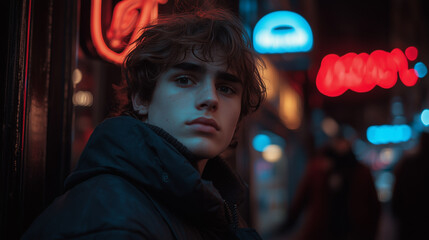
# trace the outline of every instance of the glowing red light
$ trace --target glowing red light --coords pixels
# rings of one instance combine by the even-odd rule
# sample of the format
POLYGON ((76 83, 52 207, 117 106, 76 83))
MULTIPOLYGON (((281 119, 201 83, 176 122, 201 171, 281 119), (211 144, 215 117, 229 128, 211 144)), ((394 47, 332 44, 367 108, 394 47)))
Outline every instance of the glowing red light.
POLYGON ((366 53, 355 54, 357 53, 348 53, 341 57, 334 54, 329 54, 323 58, 316 80, 316 86, 321 93, 327 96, 334 97, 342 94, 349 89, 356 92, 367 92, 371 90, 377 85, 386 89, 393 87, 396 84, 398 72, 400 78, 404 85, 409 86, 413 86, 418 79, 414 69, 408 69, 408 62, 403 52, 399 49, 393 49, 390 53, 382 50, 376 50, 369 55, 366 53))
POLYGON ((412 46, 410 47, 409 47, 405 50, 405 54, 407 58, 411 61, 413 61, 417 58, 418 54, 418 51, 416 47, 412 46))
POLYGON ((157 19, 158 15, 158 4, 164 4, 169 0, 122 0, 116 4, 113 13, 113 17, 109 28, 106 34, 106 38, 108 39, 108 43, 105 42, 101 25, 102 0, 92 0, 91 7, 91 23, 90 27, 91 31, 91 36, 95 49, 100 56, 107 60, 117 64, 121 64, 128 53, 133 47, 132 43, 138 38, 139 30, 151 22, 157 19), (125 42, 126 37, 132 35, 129 41, 125 42))

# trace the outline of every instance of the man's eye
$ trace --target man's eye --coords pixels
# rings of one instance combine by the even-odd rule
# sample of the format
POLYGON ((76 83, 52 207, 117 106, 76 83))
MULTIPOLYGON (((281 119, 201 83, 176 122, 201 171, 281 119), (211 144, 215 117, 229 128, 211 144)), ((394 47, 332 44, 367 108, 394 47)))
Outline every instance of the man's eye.
POLYGON ((220 86, 219 85, 218 90, 226 94, 234 94, 235 92, 236 91, 232 88, 227 86, 220 86))
POLYGON ((177 77, 175 80, 178 85, 183 86, 188 86, 194 83, 192 81, 189 77, 185 76, 179 76, 181 77, 177 77))

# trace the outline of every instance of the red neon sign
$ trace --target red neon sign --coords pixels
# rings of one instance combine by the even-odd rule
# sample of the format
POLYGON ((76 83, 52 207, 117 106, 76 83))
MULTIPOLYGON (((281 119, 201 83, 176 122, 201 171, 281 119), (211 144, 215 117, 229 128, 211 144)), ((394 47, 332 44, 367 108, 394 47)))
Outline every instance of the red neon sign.
POLYGON ((91 13, 90 28, 92 41, 97 52, 102 58, 117 64, 121 64, 128 53, 133 47, 131 43, 135 41, 141 33, 139 30, 158 18, 158 4, 164 4, 169 0, 124 0, 117 3, 114 9, 111 24, 104 38, 101 20, 102 4, 102 0, 92 0, 91 5, 91 13), (131 35, 130 40, 126 42, 125 39, 131 35))
POLYGON ((367 92, 371 90, 377 85, 386 89, 393 87, 396 84, 398 72, 400 78, 404 85, 408 86, 412 86, 416 84, 418 78, 414 69, 408 69, 408 61, 404 54, 401 50, 396 48, 389 52, 377 50, 368 55, 367 53, 349 53, 341 57, 334 54, 329 54, 323 58, 316 80, 316 85, 319 91, 326 96, 334 97, 342 94, 349 89, 356 92, 367 92))
POLYGON ((416 59, 418 55, 418 51, 416 47, 410 46, 412 47, 408 47, 405 51, 405 54, 410 61, 412 61, 416 60, 416 59))

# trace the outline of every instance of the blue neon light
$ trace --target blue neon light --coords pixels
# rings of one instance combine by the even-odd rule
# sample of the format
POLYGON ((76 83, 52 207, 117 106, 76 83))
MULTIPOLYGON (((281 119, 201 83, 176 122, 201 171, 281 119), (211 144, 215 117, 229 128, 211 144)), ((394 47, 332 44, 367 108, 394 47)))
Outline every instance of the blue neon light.
POLYGON ((255 136, 252 143, 253 143, 253 146, 256 151, 263 152, 264 148, 271 144, 271 140, 270 140, 269 136, 268 136, 264 134, 257 134, 259 135, 255 136))
POLYGON ((423 110, 420 117, 422 122, 425 126, 429 126, 429 109, 424 109, 426 110, 423 110))
POLYGON ((374 126, 370 126, 367 130, 367 140, 373 144, 378 144, 397 143, 409 141, 412 135, 412 131, 410 126, 403 124, 401 125, 388 125, 374 126))
POLYGON ((414 70, 415 70, 417 75, 419 78, 423 78, 428 72, 428 70, 424 63, 420 62, 417 62, 415 65, 414 70))
POLYGON ((288 11, 276 11, 266 15, 259 20, 254 29, 254 38, 253 38, 255 50, 260 53, 270 53, 268 54, 281 53, 306 52, 310 51, 313 45, 313 36, 311 28, 307 21, 300 15, 296 13, 288 11))

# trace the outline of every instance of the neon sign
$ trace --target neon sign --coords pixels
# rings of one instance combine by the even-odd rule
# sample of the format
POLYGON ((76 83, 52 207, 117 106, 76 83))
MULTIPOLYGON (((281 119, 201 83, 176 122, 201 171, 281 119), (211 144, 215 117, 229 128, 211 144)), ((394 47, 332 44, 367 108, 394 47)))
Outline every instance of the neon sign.
POLYGON ((138 38, 139 30, 158 18, 158 4, 164 4, 169 0, 123 0, 116 4, 114 8, 112 20, 109 28, 105 36, 103 35, 102 22, 102 0, 92 0, 91 5, 91 14, 90 27, 92 42, 98 54, 103 58, 117 64, 122 64, 123 61, 128 52, 133 48, 133 42, 138 38), (128 41, 124 40, 131 36, 128 41), (105 39, 108 40, 106 44, 105 39))
POLYGON ((410 61, 414 61, 417 57, 418 55, 418 51, 416 47, 410 46, 412 47, 408 47, 405 51, 405 54, 410 61))
POLYGON ((279 53, 308 52, 312 48, 313 42, 313 37, 310 25, 308 23, 302 16, 296 13, 288 11, 277 11, 268 14, 261 18, 255 26, 253 36, 255 50, 260 53, 268 53, 270 54, 279 53))
POLYGON ((327 96, 334 97, 342 94, 349 89, 356 92, 367 92, 371 90, 377 85, 386 89, 393 87, 396 84, 398 72, 400 78, 404 85, 409 86, 415 85, 418 77, 414 69, 408 69, 408 62, 404 54, 401 50, 396 48, 389 53, 381 50, 376 50, 369 55, 366 53, 355 54, 357 53, 349 53, 341 57, 334 54, 329 54, 323 58, 319 71, 316 78, 316 86, 321 93, 327 96))
POLYGON ((368 141, 372 143, 378 145, 378 144, 397 143, 409 141, 412 135, 412 131, 410 126, 404 124, 402 125, 388 125, 374 126, 370 126, 367 130, 367 137, 368 141))

